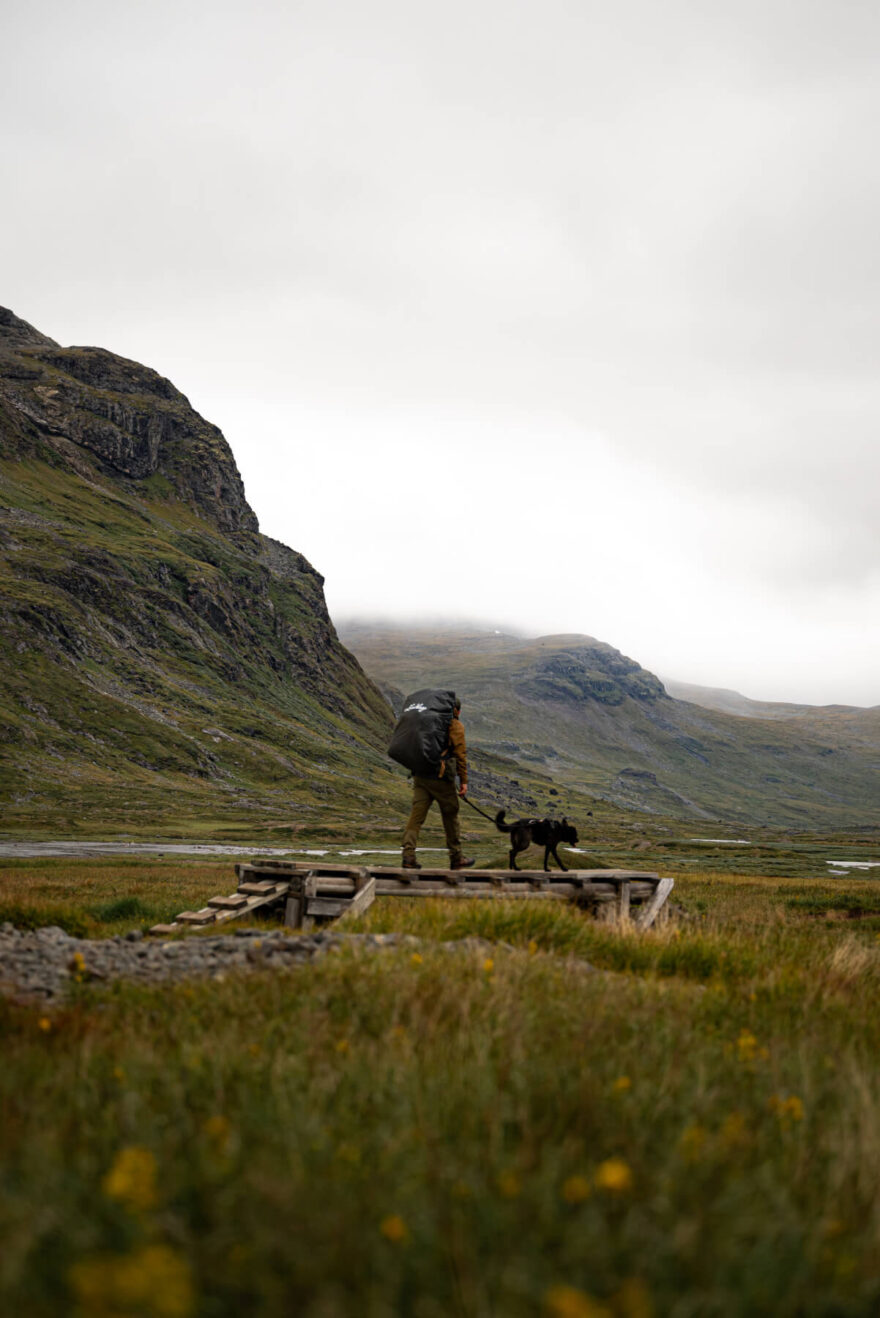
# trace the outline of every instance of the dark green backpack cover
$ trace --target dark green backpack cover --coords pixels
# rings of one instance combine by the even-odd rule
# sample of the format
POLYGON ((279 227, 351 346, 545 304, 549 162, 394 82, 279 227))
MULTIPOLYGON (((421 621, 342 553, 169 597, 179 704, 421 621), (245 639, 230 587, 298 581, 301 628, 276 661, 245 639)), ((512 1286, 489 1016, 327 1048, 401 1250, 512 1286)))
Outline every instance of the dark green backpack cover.
POLYGON ((409 695, 404 702, 404 708, 394 730, 388 750, 389 756, 415 774, 424 777, 438 777, 442 754, 447 745, 449 729, 456 703, 455 692, 448 690, 424 689, 409 695))

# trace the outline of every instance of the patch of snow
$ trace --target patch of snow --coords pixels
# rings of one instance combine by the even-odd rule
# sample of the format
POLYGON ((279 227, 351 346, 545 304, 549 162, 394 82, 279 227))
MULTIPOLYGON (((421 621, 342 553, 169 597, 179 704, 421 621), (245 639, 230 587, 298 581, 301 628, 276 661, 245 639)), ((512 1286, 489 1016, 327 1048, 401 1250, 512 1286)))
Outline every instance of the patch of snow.
MULTIPOLYGON (((397 855, 401 848, 391 849, 392 850, 382 849, 346 850, 336 853, 340 856, 346 857, 351 856, 378 855, 397 855)), ((421 848, 418 850, 425 850, 421 848)))
POLYGON ((750 841, 745 839, 730 839, 708 838, 697 838, 693 837, 686 840, 690 842, 720 845, 752 845, 750 841))
POLYGON ((833 872, 840 873, 845 873, 849 870, 853 869, 866 870, 880 867, 880 861, 868 861, 828 860, 826 864, 837 867, 833 872))

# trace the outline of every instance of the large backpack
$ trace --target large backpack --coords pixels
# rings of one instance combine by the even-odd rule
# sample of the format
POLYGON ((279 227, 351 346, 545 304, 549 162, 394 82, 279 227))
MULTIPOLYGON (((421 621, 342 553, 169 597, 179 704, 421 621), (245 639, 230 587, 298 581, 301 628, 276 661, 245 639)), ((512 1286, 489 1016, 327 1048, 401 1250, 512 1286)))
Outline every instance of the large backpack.
POLYGON ((442 754, 447 745, 449 729, 456 703, 455 692, 448 690, 427 689, 417 691, 405 699, 403 711, 394 730, 388 750, 389 756, 415 774, 424 777, 438 777, 440 769, 442 754))

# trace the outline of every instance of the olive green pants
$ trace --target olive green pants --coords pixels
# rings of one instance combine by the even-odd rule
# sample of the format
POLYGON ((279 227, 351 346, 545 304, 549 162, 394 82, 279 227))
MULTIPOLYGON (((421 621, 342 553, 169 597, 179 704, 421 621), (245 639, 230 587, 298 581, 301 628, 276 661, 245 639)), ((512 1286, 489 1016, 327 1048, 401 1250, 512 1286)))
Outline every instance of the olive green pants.
POLYGON ((459 815, 459 800, 454 779, 435 779, 413 776, 413 801, 403 840, 403 861, 414 861, 418 836, 432 803, 436 801, 440 809, 451 865, 455 865, 462 857, 459 815))

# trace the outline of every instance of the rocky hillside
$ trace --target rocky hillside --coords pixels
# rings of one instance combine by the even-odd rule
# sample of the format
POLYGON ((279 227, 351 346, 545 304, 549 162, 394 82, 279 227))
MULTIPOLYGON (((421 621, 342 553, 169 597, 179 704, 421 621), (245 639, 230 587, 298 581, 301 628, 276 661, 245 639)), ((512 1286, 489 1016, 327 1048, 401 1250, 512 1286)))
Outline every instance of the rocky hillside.
POLYGON ((3 829, 176 830, 287 838, 294 829, 360 812, 379 819, 405 790, 383 754, 392 720, 388 704, 338 638, 325 606, 322 578, 300 554, 260 534, 229 447, 218 429, 196 414, 182 393, 155 372, 101 349, 62 347, 0 308, 0 792, 3 829))
POLYGON ((672 698, 660 680, 610 646, 587 636, 551 636, 529 640, 486 630, 443 632, 361 622, 340 626, 340 634, 383 690, 406 692, 430 683, 454 688, 464 699, 463 716, 474 747, 550 775, 556 789, 547 806, 565 800, 576 815, 579 797, 592 796, 645 814, 813 829, 880 825, 880 710, 825 709, 795 718, 737 716, 672 698))

